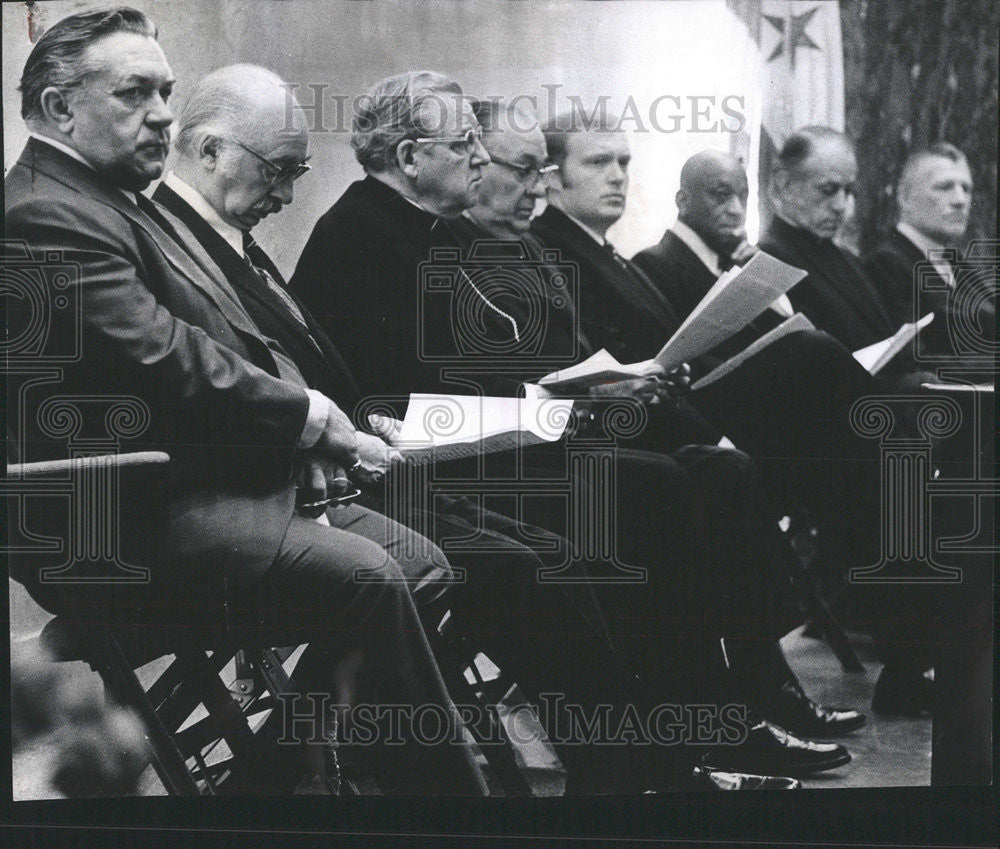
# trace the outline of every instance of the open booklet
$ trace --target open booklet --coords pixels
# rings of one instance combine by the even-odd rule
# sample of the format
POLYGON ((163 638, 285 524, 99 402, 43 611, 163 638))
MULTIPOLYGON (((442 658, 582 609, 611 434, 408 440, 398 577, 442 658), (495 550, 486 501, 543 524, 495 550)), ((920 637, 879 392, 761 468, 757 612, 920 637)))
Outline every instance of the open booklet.
POLYGON ((760 250, 742 268, 734 267, 722 275, 654 358, 643 362, 623 365, 603 349, 579 365, 546 375, 538 383, 550 390, 567 390, 620 380, 667 372, 710 351, 749 324, 773 302, 806 276, 805 272, 760 250))
POLYGON ((783 337, 795 332, 815 329, 813 325, 806 316, 801 313, 794 313, 791 317, 761 336, 745 349, 738 354, 718 366, 713 370, 692 384, 691 389, 698 390, 715 382, 735 370, 748 359, 783 337))
POLYGON ((853 355, 857 361, 873 375, 877 374, 896 356, 909 345, 916 336, 918 332, 933 321, 935 314, 932 311, 917 321, 903 324, 893 336, 854 352, 853 355))
POLYGON ((559 399, 466 396, 436 394, 411 394, 403 423, 392 443, 406 459, 419 461, 446 461, 556 441, 561 438, 571 417, 573 402, 559 399))

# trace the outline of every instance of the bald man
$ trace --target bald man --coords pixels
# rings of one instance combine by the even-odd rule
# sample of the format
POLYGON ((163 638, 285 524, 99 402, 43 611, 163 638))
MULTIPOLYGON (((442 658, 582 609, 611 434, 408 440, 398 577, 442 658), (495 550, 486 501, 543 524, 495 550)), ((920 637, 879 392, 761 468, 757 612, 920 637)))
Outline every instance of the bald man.
MULTIPOLYGON (((727 154, 716 150, 706 150, 693 155, 683 165, 680 176, 680 186, 675 198, 679 213, 676 225, 668 229, 659 243, 637 254, 632 260, 646 272, 679 314, 686 315, 690 313, 723 272, 734 265, 743 265, 757 250, 747 243, 745 226, 748 185, 746 174, 740 163, 727 154)), ((727 347, 737 350, 793 314, 793 310, 787 296, 783 296, 727 347)))

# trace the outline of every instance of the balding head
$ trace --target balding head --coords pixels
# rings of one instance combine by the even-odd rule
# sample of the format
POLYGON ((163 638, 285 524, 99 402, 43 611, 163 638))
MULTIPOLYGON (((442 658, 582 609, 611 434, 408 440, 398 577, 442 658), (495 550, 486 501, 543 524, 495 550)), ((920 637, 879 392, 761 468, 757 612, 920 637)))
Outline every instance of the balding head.
POLYGON ((857 174, 857 166, 853 145, 845 135, 831 128, 817 126, 803 128, 788 138, 779 154, 772 179, 772 198, 779 215, 793 225, 805 230, 822 239, 831 239, 841 226, 848 210, 857 174))
POLYGON ((680 184, 676 197, 680 220, 696 232, 714 250, 723 255, 729 255, 746 237, 745 227, 748 186, 746 175, 740 163, 726 153, 707 149, 687 159, 681 171, 680 184))
POLYGON ((308 148, 308 131, 305 117, 280 77, 264 68, 250 65, 233 65, 213 71, 196 84, 186 102, 179 119, 177 175, 202 195, 225 222, 247 232, 267 215, 278 211, 293 198, 292 182, 305 171, 308 148))
POLYGON ((306 131, 306 120, 288 88, 278 75, 262 67, 245 64, 237 64, 217 69, 201 79, 194 87, 186 101, 178 122, 179 127, 176 143, 177 151, 184 155, 197 155, 200 140, 206 133, 218 136, 231 135, 252 146, 273 133, 297 134, 306 131))

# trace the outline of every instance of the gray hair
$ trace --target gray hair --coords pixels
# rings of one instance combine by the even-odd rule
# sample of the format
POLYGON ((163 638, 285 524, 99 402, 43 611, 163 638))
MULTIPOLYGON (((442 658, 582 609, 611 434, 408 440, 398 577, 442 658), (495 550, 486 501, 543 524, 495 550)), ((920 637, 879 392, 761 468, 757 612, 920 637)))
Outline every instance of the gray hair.
POLYGON ((801 128, 792 134, 785 142, 777 156, 774 171, 794 172, 808 160, 818 142, 829 140, 839 140, 847 147, 853 151, 853 144, 845 134, 830 127, 818 125, 812 125, 801 128))
MULTIPOLYGON (((206 135, 221 136, 236 135, 244 142, 251 143, 263 134, 259 113, 260 102, 254 99, 254 94, 263 90, 284 88, 285 84, 275 73, 262 67, 248 64, 236 64, 217 69, 199 80, 191 90, 179 117, 176 149, 183 155, 195 155, 201 141, 206 135)), ((285 89, 290 105, 295 105, 290 90, 285 89)))
POLYGON ((369 172, 380 172, 389 168, 397 146, 404 139, 442 135, 444 116, 443 110, 449 97, 457 106, 464 94, 458 83, 445 75, 431 71, 412 71, 389 77, 375 84, 364 97, 360 98, 352 126, 351 144, 358 162, 369 172))

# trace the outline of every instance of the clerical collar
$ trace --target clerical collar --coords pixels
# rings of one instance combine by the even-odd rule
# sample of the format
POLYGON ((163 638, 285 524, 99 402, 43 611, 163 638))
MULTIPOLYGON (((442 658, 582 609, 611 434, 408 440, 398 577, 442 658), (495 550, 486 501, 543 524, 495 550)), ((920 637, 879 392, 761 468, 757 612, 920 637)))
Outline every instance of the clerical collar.
POLYGON ((719 254, 705 243, 702 237, 687 224, 678 219, 670 230, 691 250, 716 278, 722 274, 719 262, 719 254))
POLYGON ((163 182, 179 196, 221 236, 240 256, 244 256, 243 239, 243 232, 224 221, 204 197, 204 196, 180 178, 175 172, 171 171, 167 175, 163 182))
MULTIPOLYGON (((94 173, 98 173, 96 169, 76 150, 60 141, 33 131, 29 133, 29 137, 46 144, 58 150, 84 165, 94 173)), ((134 204, 137 204, 136 193, 115 186, 115 188, 134 204)))

